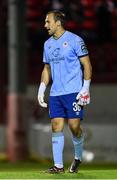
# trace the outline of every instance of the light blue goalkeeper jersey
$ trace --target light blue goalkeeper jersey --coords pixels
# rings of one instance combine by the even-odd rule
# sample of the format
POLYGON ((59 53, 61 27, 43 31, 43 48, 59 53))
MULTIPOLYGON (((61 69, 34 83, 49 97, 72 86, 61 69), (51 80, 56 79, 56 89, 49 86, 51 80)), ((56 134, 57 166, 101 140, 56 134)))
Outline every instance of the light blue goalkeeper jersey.
POLYGON ((56 96, 68 94, 75 93, 80 91, 82 87, 83 76, 82 67, 80 63, 80 59, 78 58, 88 55, 88 51, 84 42, 82 38, 71 32, 67 31, 65 31, 63 35, 57 39, 55 39, 51 36, 45 43, 44 45, 43 62, 49 64, 51 68, 52 84, 50 92, 51 97, 52 96, 56 96))

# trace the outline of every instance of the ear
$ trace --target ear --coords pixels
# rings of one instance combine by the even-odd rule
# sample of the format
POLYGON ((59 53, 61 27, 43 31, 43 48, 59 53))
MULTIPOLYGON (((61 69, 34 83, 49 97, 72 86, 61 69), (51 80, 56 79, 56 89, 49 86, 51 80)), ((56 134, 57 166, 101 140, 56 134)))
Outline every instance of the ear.
POLYGON ((61 21, 59 19, 57 22, 58 27, 59 26, 61 26, 61 21))

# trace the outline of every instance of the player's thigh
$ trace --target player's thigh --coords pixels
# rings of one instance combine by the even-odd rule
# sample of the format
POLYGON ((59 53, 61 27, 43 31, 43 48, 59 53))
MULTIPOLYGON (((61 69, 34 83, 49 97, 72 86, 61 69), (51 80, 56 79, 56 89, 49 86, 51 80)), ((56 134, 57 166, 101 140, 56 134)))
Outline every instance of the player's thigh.
POLYGON ((58 132, 63 131, 64 125, 64 118, 59 117, 57 118, 52 118, 51 121, 52 131, 54 132, 58 132))
POLYGON ((49 99, 49 115, 51 119, 65 118, 66 115, 64 110, 64 106, 62 104, 59 96, 50 96, 49 99))

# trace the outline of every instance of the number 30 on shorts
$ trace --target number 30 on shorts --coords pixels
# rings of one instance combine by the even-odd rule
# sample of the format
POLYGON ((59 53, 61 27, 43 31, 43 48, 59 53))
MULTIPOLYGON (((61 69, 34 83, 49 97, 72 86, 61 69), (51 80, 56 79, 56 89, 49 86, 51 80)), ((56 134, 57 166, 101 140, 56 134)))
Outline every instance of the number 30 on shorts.
POLYGON ((73 104, 73 111, 77 112, 75 111, 81 111, 81 107, 77 104, 79 103, 73 102, 72 106, 73 104))

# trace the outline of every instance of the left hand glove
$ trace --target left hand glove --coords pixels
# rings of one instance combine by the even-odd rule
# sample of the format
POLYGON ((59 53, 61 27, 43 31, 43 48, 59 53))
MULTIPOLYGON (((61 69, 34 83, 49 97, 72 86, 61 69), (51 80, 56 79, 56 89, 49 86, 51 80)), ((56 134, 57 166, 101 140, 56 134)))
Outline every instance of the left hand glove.
POLYGON ((47 108, 47 103, 44 102, 44 98, 46 87, 45 83, 43 82, 41 82, 39 87, 38 94, 38 101, 40 106, 46 108, 47 108))
POLYGON ((84 80, 84 84, 81 90, 76 97, 77 101, 78 99, 78 104, 82 106, 86 105, 90 103, 90 91, 89 93, 90 80, 84 80))
POLYGON ((44 102, 44 95, 40 95, 42 96, 38 95, 38 101, 40 106, 46 108, 47 108, 47 103, 44 102))

